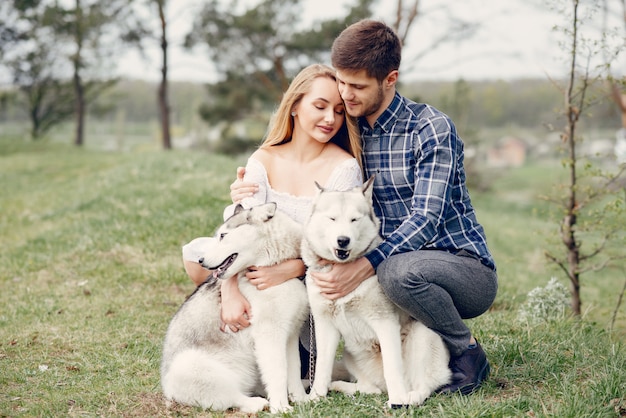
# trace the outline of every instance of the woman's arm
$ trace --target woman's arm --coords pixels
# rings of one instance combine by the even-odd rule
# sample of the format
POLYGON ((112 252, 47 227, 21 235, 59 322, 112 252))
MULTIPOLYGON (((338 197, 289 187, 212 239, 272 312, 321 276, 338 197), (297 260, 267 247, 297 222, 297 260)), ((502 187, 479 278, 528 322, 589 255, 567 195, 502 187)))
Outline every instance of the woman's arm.
POLYGON ((235 180, 230 186, 230 195, 232 202, 236 204, 241 202, 244 198, 251 197, 257 192, 259 187, 257 183, 252 181, 244 181, 244 177, 246 170, 244 167, 238 167, 235 180))
POLYGON ((206 269, 199 263, 195 261, 191 261, 189 260, 183 259, 184 268, 186 272, 196 286, 199 286, 206 281, 208 275, 212 273, 206 269))
POLYGON ((223 324, 221 328, 223 332, 227 325, 231 331, 235 332, 250 325, 249 321, 252 316, 251 307, 248 301, 241 293, 238 287, 237 277, 235 276, 223 281, 221 287, 221 317, 223 324))

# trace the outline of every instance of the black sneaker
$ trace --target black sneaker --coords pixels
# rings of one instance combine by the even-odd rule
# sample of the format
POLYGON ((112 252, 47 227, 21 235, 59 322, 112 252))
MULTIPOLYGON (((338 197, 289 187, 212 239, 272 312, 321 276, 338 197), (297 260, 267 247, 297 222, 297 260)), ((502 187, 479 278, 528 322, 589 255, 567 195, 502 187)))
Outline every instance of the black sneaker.
POLYGON ((451 394, 457 392, 466 395, 470 394, 477 390, 488 376, 490 371, 490 366, 485 353, 477 341, 475 346, 468 348, 462 355, 450 359, 449 366, 452 372, 451 382, 437 390, 437 393, 451 394))

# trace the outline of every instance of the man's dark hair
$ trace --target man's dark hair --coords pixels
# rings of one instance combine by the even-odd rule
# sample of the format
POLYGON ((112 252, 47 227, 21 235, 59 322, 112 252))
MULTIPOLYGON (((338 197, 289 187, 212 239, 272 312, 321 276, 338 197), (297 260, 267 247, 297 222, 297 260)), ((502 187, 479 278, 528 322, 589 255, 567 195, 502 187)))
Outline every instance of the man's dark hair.
POLYGON ((394 30, 382 22, 368 19, 364 19, 353 24, 343 30, 333 43, 331 51, 331 60, 333 67, 339 70, 357 71, 366 70, 367 76, 376 78, 380 84, 391 71, 399 69, 401 58, 401 42, 394 30))

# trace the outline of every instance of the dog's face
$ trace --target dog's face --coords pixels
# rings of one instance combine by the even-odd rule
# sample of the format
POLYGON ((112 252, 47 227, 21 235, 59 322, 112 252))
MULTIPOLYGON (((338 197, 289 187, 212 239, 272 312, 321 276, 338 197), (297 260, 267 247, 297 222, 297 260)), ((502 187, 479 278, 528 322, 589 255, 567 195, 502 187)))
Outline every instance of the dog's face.
POLYGON ((276 211, 276 203, 268 203, 244 210, 239 204, 235 210, 235 213, 220 226, 205 253, 201 263, 203 267, 213 271, 213 276, 219 279, 225 279, 245 270, 252 265, 261 265, 264 259, 264 236, 266 232, 265 224, 271 221, 276 211))
POLYGON ((363 255, 379 237, 379 222, 372 209, 372 196, 371 185, 373 181, 373 176, 362 186, 346 192, 329 191, 320 189, 314 201, 311 216, 305 228, 305 237, 316 255, 324 259, 342 263, 351 261, 363 255))

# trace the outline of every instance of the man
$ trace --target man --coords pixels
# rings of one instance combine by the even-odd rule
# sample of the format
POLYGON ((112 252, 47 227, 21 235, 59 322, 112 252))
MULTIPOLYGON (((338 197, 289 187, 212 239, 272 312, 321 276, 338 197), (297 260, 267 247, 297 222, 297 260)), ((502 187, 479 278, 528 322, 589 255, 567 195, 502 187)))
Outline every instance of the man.
POLYGON ((330 272, 315 274, 316 282, 330 299, 341 297, 353 290, 362 281, 376 272, 385 292, 397 305, 441 335, 451 354, 450 366, 453 372, 453 381, 441 391, 468 394, 477 389, 488 375, 489 365, 485 353, 461 319, 479 316, 491 306, 497 291, 497 276, 494 261, 488 249, 482 226, 478 223, 466 188, 463 161, 463 144, 452 121, 445 115, 429 105, 413 103, 396 92, 401 56, 401 43, 394 31, 383 23, 371 20, 363 20, 346 28, 333 43, 331 55, 332 64, 337 71, 339 89, 349 115, 359 118, 363 149, 364 179, 374 175, 374 208, 381 221, 381 232, 385 241, 365 257, 347 265, 335 265, 330 272))
MULTIPOLYGON (((376 249, 352 263, 334 265, 330 272, 312 275, 323 293, 330 299, 340 298, 355 289, 361 282, 375 273, 389 298, 413 317, 441 335, 451 354, 452 382, 439 390, 445 393, 459 392, 466 395, 475 391, 488 376, 490 367, 484 352, 463 321, 484 313, 494 301, 497 291, 497 275, 494 261, 488 249, 483 228, 477 221, 466 186, 463 162, 463 144, 452 121, 444 114, 431 106, 410 101, 396 92, 401 56, 401 42, 392 29, 381 22, 366 19, 349 26, 334 41, 331 53, 332 64, 337 71, 338 87, 348 114, 358 118, 363 150, 364 179, 374 175, 374 208, 381 221, 381 233, 384 240, 376 249)), ((241 188, 242 194, 251 189, 241 188)))

